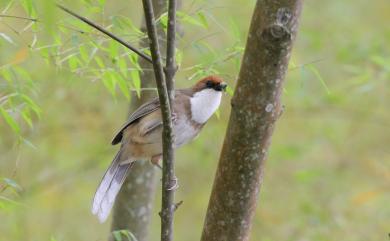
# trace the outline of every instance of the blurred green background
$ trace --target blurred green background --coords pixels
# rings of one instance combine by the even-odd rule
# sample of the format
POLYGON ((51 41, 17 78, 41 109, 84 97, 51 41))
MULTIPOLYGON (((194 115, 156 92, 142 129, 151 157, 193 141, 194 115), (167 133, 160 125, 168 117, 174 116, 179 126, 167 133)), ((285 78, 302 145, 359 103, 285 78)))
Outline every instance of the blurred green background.
MULTIPOLYGON (((273 241, 280 240, 308 241, 313 240, 387 240, 390 229, 390 5, 387 0, 366 1, 362 0, 330 1, 311 0, 305 2, 299 31, 286 80, 283 98, 285 110, 276 127, 268 159, 258 207, 254 219, 251 240, 273 241)), ((93 46, 87 44, 96 38, 105 39, 89 28, 57 10, 47 1, 16 1, 0 0, 0 9, 3 13, 18 16, 36 16, 43 21, 31 25, 31 21, 4 17, 0 20, 0 106, 15 122, 0 116, 0 174, 2 186, 0 194, 0 241, 21 240, 57 240, 61 241, 106 240, 111 222, 100 224, 90 212, 92 196, 101 177, 118 148, 110 145, 110 139, 126 118, 129 102, 119 88, 113 90, 108 82, 96 75, 90 75, 88 70, 100 68, 98 64, 69 57, 71 53, 90 54, 93 46), (44 46, 54 44, 57 57, 44 46), (80 29, 92 34, 81 33, 71 29, 80 29), (14 93, 20 94, 8 99, 4 97, 14 93), (86 43, 86 49, 80 51, 79 46, 86 43)), ((183 60, 177 77, 177 87, 189 86, 206 73, 219 73, 234 88, 249 24, 255 1, 211 0, 207 1, 185 1, 182 8, 184 37, 179 41, 180 56, 183 60)), ((230 111, 230 96, 226 94, 218 116, 213 117, 199 137, 189 145, 177 151, 177 175, 180 181, 176 199, 185 201, 175 215, 175 240, 195 241, 199 240, 219 154, 230 111)), ((134 26, 140 26, 142 7, 139 1, 85 1, 77 3, 68 0, 61 3, 107 27, 116 20, 112 16, 122 15, 132 20, 134 26)), ((101 44, 109 49, 106 53, 99 49, 97 55, 121 54, 120 59, 126 59, 127 65, 131 65, 127 51, 106 41, 101 44)), ((152 224, 150 240, 158 240, 160 227, 158 213, 160 200, 158 188, 152 224)), ((124 36, 127 40, 137 43, 133 29, 121 27, 114 23, 111 30, 124 36)), ((131 75, 132 80, 128 86, 137 87, 136 76, 131 75)), ((103 65, 115 68, 116 64, 106 60, 103 65)))

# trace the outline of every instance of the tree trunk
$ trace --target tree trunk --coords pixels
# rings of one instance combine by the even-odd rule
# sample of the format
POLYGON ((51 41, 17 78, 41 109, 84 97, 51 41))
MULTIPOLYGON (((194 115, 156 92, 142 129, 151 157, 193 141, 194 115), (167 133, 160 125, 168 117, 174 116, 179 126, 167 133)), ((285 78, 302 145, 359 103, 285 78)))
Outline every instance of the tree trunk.
MULTIPOLYGON (((127 229, 134 234, 138 241, 144 241, 148 240, 148 234, 156 188, 157 174, 154 167, 147 161, 138 161, 133 166, 118 196, 114 207, 111 231, 127 229)), ((141 76, 141 88, 155 88, 155 79, 151 64, 143 59, 139 59, 140 65, 144 70, 141 76)), ((135 95, 132 96, 132 102, 130 108, 132 112, 143 103, 156 96, 156 91, 141 91, 141 98, 139 98, 135 95)), ((153 5, 156 18, 158 17, 166 11, 166 0, 153 0, 153 5)), ((163 30, 159 27, 158 35, 160 39, 165 39, 165 35, 163 30)), ((149 47, 148 39, 140 43, 141 47, 149 47)), ((144 19, 141 28, 143 32, 146 32, 144 19)), ((160 46, 165 46, 164 42, 160 42, 160 46)))
POLYGON ((302 0, 257 0, 248 36, 247 43, 237 84, 231 104, 232 108, 230 118, 207 212, 201 241, 239 241, 248 240, 252 219, 254 215, 263 174, 264 164, 275 123, 281 112, 280 95, 282 91, 282 85, 287 69, 293 41, 297 31, 299 18, 302 4, 302 0))

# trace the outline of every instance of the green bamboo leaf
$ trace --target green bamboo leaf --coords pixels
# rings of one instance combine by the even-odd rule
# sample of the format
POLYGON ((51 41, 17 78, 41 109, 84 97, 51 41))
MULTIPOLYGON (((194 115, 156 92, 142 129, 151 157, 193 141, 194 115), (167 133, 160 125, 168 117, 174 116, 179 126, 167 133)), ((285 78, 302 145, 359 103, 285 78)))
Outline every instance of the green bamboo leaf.
POLYGON ((50 54, 48 49, 46 48, 42 49, 40 49, 38 53, 39 53, 44 60, 46 60, 47 65, 48 63, 48 62, 50 59, 50 54))
POLYGON ((136 237, 128 230, 122 230, 119 232, 125 236, 126 236, 128 241, 137 241, 136 237))
POLYGON ((1 71, 1 73, 4 79, 6 80, 10 83, 14 82, 13 81, 12 75, 9 69, 7 68, 3 68, 1 71))
POLYGON ((103 69, 104 67, 105 69, 105 66, 102 60, 99 56, 95 56, 95 61, 99 67, 103 69))
POLYGON ((140 65, 139 64, 138 59, 138 55, 137 55, 134 53, 130 53, 128 56, 130 61, 135 68, 140 71, 142 71, 142 69, 140 65))
POLYGON ((109 52, 109 49, 104 47, 101 43, 96 43, 93 41, 91 41, 90 44, 94 47, 105 52, 109 52))
POLYGON ((291 60, 290 60, 288 65, 290 66, 288 67, 289 69, 293 68, 297 68, 297 64, 296 66, 295 61, 291 60))
POLYGON ((12 129, 16 134, 20 134, 20 127, 16 121, 13 118, 4 108, 0 106, 0 112, 3 117, 7 123, 12 129))
POLYGON ((103 78, 102 80, 104 85, 111 94, 111 95, 115 97, 116 95, 115 91, 116 81, 114 77, 113 79, 113 75, 111 71, 108 71, 103 74, 103 78))
POLYGON ((373 62, 377 65, 381 67, 382 67, 388 71, 390 71, 390 60, 389 58, 385 58, 381 56, 375 55, 370 58, 372 62, 373 62))
POLYGON ((13 66, 13 70, 15 70, 19 78, 25 81, 32 87, 34 86, 34 82, 33 82, 29 72, 25 70, 25 69, 18 66, 13 66))
POLYGON ((78 46, 79 44, 79 36, 76 34, 72 34, 71 39, 71 44, 74 46, 78 46))
POLYGON ((7 41, 8 42, 14 45, 16 45, 16 44, 11 37, 4 33, 0 32, 0 37, 7 41))
POLYGON ((118 25, 116 26, 122 29, 130 29, 136 33, 134 34, 141 35, 145 35, 139 28, 135 26, 130 18, 124 16, 118 15, 119 16, 114 16, 112 17, 113 23, 114 24, 118 25), (116 21, 116 23, 113 22, 116 21))
POLYGON ((187 14, 183 12, 179 11, 178 10, 177 15, 181 22, 187 23, 192 25, 197 26, 204 28, 205 28, 205 26, 202 22, 202 21, 187 14))
POLYGON ((200 20, 200 21, 202 24, 204 28, 208 28, 209 26, 207 19, 204 13, 202 12, 198 12, 197 14, 200 20))
POLYGON ((122 241, 122 236, 120 232, 121 231, 113 231, 112 233, 115 239, 115 241, 122 241))
POLYGON ((127 82, 119 73, 115 72, 113 72, 113 75, 116 80, 117 85, 118 83, 119 88, 128 101, 130 100, 130 95, 128 86, 127 82))
POLYGON ((231 96, 235 95, 234 94, 234 92, 233 88, 232 88, 229 86, 227 86, 226 91, 227 94, 231 96))
POLYGON ((125 27, 123 27, 121 22, 119 18, 117 17, 119 16, 112 16, 111 19, 112 23, 115 28, 119 28, 122 29, 125 27))
POLYGON ((35 113, 38 117, 39 118, 41 118, 41 113, 42 111, 40 107, 28 96, 24 94, 20 94, 23 99, 26 103, 35 113))
POLYGON ((116 59, 118 55, 119 45, 118 43, 114 41, 110 41, 109 46, 109 52, 111 59, 116 59))
POLYGON ((13 189, 18 192, 21 192, 23 189, 16 181, 9 178, 3 178, 4 183, 9 187, 11 187, 13 189))
POLYGON ((33 149, 37 150, 37 147, 29 141, 26 139, 21 137, 21 141, 26 145, 32 148, 33 149))
POLYGON ((88 63, 89 61, 89 54, 86 46, 84 45, 80 45, 79 50, 81 58, 85 63, 88 63))
POLYGON ((107 0, 98 0, 98 2, 101 6, 105 5, 106 1, 107 0))
POLYGON ((168 23, 168 15, 167 13, 163 13, 158 20, 165 31, 167 29, 168 23))
POLYGON ((102 8, 97 6, 91 6, 93 7, 89 7, 88 10, 89 12, 94 14, 98 14, 102 12, 102 8))
POLYGON ((176 63, 179 67, 182 63, 183 57, 183 51, 179 50, 181 49, 176 49, 176 63))
POLYGON ((128 73, 127 67, 127 63, 125 59, 124 58, 120 58, 118 61, 118 64, 117 62, 120 72, 124 75, 122 76, 127 77, 127 71, 128 73))
POLYGON ((129 73, 131 73, 131 77, 133 82, 133 85, 136 91, 138 97, 140 97, 141 91, 140 92, 141 87, 141 83, 139 71, 135 70, 133 70, 129 73))
POLYGON ((211 45, 205 41, 196 41, 198 42, 193 42, 192 45, 195 48, 199 51, 207 54, 211 54, 210 53, 215 57, 219 56, 219 55, 211 45))
POLYGON ((26 12, 27 12, 29 16, 32 16, 34 12, 33 7, 33 0, 23 0, 21 3, 22 6, 26 12))
POLYGON ((325 89, 328 95, 329 94, 331 93, 325 81, 322 77, 318 70, 313 66, 311 65, 306 66, 308 67, 317 78, 325 89))
POLYGON ((112 233, 114 237, 115 241, 123 241, 122 236, 126 237, 126 240, 129 241, 137 241, 136 237, 128 230, 116 230, 112 232, 112 233))
POLYGON ((239 27, 236 21, 232 18, 231 18, 229 22, 230 27, 229 28, 231 32, 231 33, 236 40, 242 39, 241 38, 241 32, 239 27))
POLYGON ((72 55, 74 56, 70 56, 68 60, 68 64, 71 71, 73 72, 81 65, 81 61, 79 59, 76 55, 72 55))
POLYGON ((33 124, 31 118, 30 113, 28 109, 24 109, 21 113, 22 118, 23 118, 30 128, 34 127, 33 126, 33 124))

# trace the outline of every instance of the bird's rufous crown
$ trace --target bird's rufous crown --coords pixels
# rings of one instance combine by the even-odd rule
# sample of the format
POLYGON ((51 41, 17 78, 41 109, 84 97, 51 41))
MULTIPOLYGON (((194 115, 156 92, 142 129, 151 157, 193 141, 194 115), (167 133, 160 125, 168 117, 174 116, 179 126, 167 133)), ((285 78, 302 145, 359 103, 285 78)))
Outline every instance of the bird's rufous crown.
POLYGON ((193 89, 196 90, 200 90, 205 88, 207 82, 211 81, 211 82, 215 84, 219 84, 224 82, 222 78, 218 76, 212 75, 205 77, 200 80, 194 85, 193 89))

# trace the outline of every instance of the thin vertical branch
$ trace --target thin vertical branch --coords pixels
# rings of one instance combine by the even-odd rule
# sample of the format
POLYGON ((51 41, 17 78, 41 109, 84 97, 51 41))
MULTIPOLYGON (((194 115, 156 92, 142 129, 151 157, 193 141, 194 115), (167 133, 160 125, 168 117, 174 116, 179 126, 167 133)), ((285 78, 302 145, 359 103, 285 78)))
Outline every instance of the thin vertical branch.
MULTIPOLYGON (((163 176, 162 183, 163 181, 162 198, 162 206, 160 214, 161 216, 161 241, 168 241, 173 240, 173 229, 174 203, 174 195, 175 189, 171 187, 175 185, 172 180, 176 179, 175 175, 174 160, 174 153, 172 149, 170 149, 171 155, 163 159, 163 176)), ((169 101, 172 112, 174 98, 175 94, 174 89, 174 78, 176 71, 175 54, 176 22, 176 0, 169 0, 168 11, 167 45, 165 74, 169 101)), ((172 130, 170 136, 171 140, 174 139, 172 130)), ((170 144, 169 148, 173 148, 172 142, 170 144)))
MULTIPOLYGON (((144 161, 138 161, 134 163, 131 171, 125 181, 115 202, 111 227, 111 232, 118 230, 129 230, 135 236, 138 241, 145 241, 149 240, 149 228, 153 211, 153 206, 155 198, 156 186, 160 173, 155 171, 155 167, 150 162, 144 161)), ((131 98, 130 109, 132 111, 155 96, 155 91, 142 91, 139 99, 134 91, 131 98)), ((155 87, 154 71, 141 71, 141 88, 148 88, 155 87)), ((158 18, 167 11, 167 5, 165 0, 152 0, 155 17, 158 18)), ((157 32, 162 53, 165 53, 165 41, 166 35, 161 25, 157 27, 157 32)), ((142 70, 148 69, 151 67, 150 63, 142 58, 139 58, 139 64, 142 70)), ((149 48, 149 42, 147 38, 142 38, 139 42, 140 48, 149 48)), ((143 19, 140 28, 142 32, 147 33, 144 18, 142 15, 143 19)), ((109 240, 114 240, 113 234, 109 240)))
POLYGON ((167 44, 166 65, 165 73, 166 73, 167 88, 171 104, 174 97, 174 76, 176 72, 177 68, 175 61, 176 35, 176 11, 177 5, 176 0, 169 0, 168 13, 168 17, 167 40, 167 44))
POLYGON ((167 88, 158 41, 154 14, 151 0, 143 0, 143 4, 148 35, 150 43, 150 47, 158 92, 160 103, 163 122, 163 132, 162 136, 163 144, 163 171, 162 186, 164 198, 163 199, 161 215, 161 241, 171 241, 173 238, 173 223, 174 201, 173 203, 174 195, 174 191, 172 187, 175 178, 173 166, 174 160, 173 138, 172 119, 172 115, 167 88))

